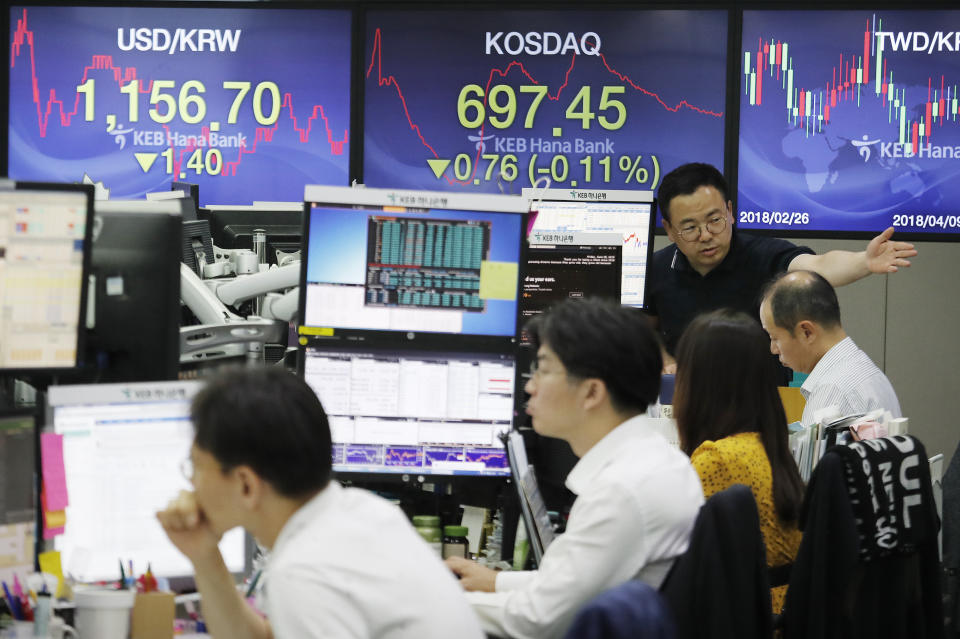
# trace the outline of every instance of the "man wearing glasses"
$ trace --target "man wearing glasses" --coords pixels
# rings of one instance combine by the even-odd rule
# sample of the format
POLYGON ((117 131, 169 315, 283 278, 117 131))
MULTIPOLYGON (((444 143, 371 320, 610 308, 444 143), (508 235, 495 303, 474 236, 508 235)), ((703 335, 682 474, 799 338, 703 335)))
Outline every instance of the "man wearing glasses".
POLYGON ((808 247, 799 247, 785 240, 754 235, 736 230, 728 186, 721 172, 708 164, 690 163, 676 168, 665 176, 658 191, 658 204, 667 234, 673 244, 654 253, 649 273, 648 309, 663 338, 666 351, 665 371, 672 372, 675 367, 671 355, 684 329, 696 315, 723 307, 739 310, 757 317, 760 291, 770 278, 782 271, 808 270, 819 273, 834 286, 842 286, 874 273, 891 273, 911 264, 907 259, 918 254, 911 243, 891 241, 892 226, 870 241, 863 252, 834 250, 818 256, 808 247))
POLYGON ((437 556, 416 533, 400 509, 368 491, 343 487, 331 479, 332 447, 327 417, 314 392, 304 381, 280 368, 241 368, 216 377, 194 398, 190 411, 196 437, 182 469, 194 489, 182 492, 157 516, 170 540, 192 563, 207 625, 214 638, 299 639, 310 637, 334 637, 346 639, 451 638, 481 639, 482 632, 459 587, 437 556), (216 545, 224 532, 240 525, 270 550, 258 603, 267 616, 264 620, 245 603, 216 545))
POLYGON ((550 639, 564 637, 578 609, 605 590, 637 578, 658 589, 676 558, 686 550, 694 521, 704 499, 699 479, 685 455, 660 434, 643 413, 658 396, 662 363, 657 338, 640 311, 608 301, 568 299, 533 319, 527 326, 537 361, 525 386, 530 398, 525 408, 537 433, 566 441, 579 460, 567 477, 566 486, 577 495, 564 532, 548 546, 536 571, 495 572, 465 558, 447 558, 487 634, 521 639, 550 639))

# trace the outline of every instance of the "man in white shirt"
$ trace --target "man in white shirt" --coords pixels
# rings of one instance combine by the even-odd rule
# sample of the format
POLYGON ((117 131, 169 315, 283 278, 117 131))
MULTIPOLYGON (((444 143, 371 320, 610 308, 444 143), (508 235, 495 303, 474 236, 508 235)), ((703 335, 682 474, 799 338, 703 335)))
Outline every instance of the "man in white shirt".
POLYGON ((802 419, 804 425, 816 423, 827 410, 836 411, 841 415, 866 412, 878 408, 886 409, 895 417, 902 416, 898 399, 887 377, 847 335, 841 325, 839 305, 834 288, 819 274, 808 271, 795 271, 775 278, 765 290, 760 309, 760 320, 771 341, 771 352, 779 356, 781 362, 796 371, 809 374, 800 389, 806 401, 802 419))
POLYGON ((329 424, 318 398, 306 383, 282 369, 245 369, 230 372, 211 382, 194 398, 191 413, 196 435, 185 471, 195 490, 182 493, 158 517, 170 539, 192 562, 207 624, 212 636, 234 639, 303 639, 309 637, 417 639, 482 638, 482 632, 455 579, 394 505, 366 491, 344 488, 329 480, 332 460, 329 424), (270 551, 260 603, 268 618, 261 618, 241 597, 216 545, 224 532, 240 524, 270 551))
POLYGON ((537 433, 566 440, 580 460, 567 477, 566 486, 578 496, 569 514, 566 531, 549 546, 537 571, 498 573, 467 560, 452 558, 446 562, 458 576, 487 633, 519 639, 562 637, 579 608, 606 589, 636 578, 658 588, 676 557, 686 550, 693 524, 703 500, 699 479, 686 456, 659 434, 643 413, 658 395, 662 362, 658 340, 639 310, 593 300, 567 300, 532 321, 527 329, 538 355, 526 389, 530 396, 527 409, 537 433))

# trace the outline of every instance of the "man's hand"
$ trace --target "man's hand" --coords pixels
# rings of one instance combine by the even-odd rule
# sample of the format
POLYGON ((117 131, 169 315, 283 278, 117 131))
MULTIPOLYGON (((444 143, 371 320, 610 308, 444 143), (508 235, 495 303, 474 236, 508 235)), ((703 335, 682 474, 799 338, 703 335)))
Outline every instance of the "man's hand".
POLYGON ((195 564, 214 556, 219 553, 218 544, 219 538, 212 529, 197 501, 194 492, 181 491, 179 495, 169 503, 166 509, 157 513, 157 517, 167 535, 176 547, 195 564))
POLYGON ((459 577, 461 586, 467 591, 495 592, 496 572, 473 561, 458 557, 448 557, 445 561, 446 565, 459 577))
POLYGON ((892 241, 890 239, 894 231, 894 227, 889 227, 876 237, 871 240, 866 249, 866 261, 868 270, 873 273, 892 273, 897 271, 899 267, 910 267, 910 262, 907 258, 915 256, 919 254, 912 243, 892 241))

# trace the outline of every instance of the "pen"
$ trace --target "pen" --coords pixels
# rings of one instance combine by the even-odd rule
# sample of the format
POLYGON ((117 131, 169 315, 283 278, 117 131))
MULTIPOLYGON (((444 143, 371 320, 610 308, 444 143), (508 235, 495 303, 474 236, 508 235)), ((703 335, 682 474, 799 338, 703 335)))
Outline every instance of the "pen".
POLYGON ((120 570, 120 577, 119 582, 116 589, 124 589, 126 582, 126 577, 123 565, 122 559, 118 559, 119 566, 120 570))
POLYGON ((157 587, 157 581, 152 573, 151 566, 148 562, 147 570, 144 576, 145 578, 145 584, 146 592, 151 592, 156 591, 157 587))
POLYGON ((28 598, 21 586, 18 576, 14 573, 14 587, 13 592, 14 596, 18 598, 21 609, 21 613, 25 621, 33 621, 33 611, 28 598))
POLYGON ((1 582, 4 593, 9 605, 11 613, 15 620, 23 620, 22 613, 19 602, 12 594, 6 582, 1 582))
POLYGON ((261 575, 262 570, 257 570, 254 575, 250 582, 246 591, 245 598, 251 597, 254 593, 256 586, 261 575))
POLYGON ((22 593, 20 597, 20 602, 23 618, 24 620, 29 621, 34 621, 34 612, 28 597, 26 593, 22 593))

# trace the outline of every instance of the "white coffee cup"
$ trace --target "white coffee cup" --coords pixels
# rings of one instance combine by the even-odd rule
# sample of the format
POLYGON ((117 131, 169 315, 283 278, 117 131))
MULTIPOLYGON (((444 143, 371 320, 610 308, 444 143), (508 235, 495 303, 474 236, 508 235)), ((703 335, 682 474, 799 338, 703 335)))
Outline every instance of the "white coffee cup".
POLYGON ((136 593, 131 590, 93 589, 75 591, 76 613, 76 629, 81 639, 127 639, 130 631, 130 618, 136 593))

